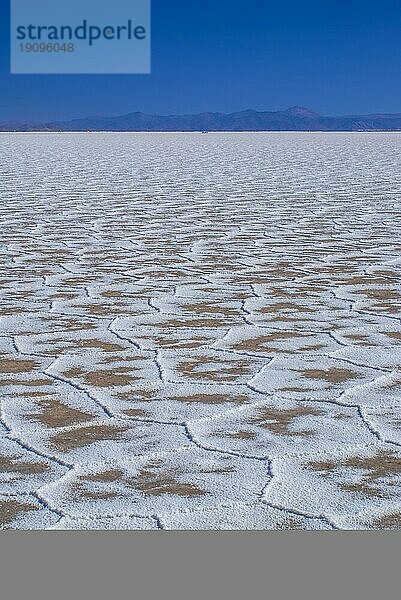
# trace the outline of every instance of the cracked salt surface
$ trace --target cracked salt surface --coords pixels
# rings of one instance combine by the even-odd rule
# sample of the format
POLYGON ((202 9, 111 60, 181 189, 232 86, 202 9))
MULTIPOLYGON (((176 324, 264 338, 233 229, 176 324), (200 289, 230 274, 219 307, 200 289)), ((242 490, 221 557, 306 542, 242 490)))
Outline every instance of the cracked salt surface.
POLYGON ((311 134, 307 133, 227 134, 110 134, 0 134, 0 370, 1 374, 0 463, 0 529, 200 529, 401 529, 401 316, 400 169, 401 134, 311 134))

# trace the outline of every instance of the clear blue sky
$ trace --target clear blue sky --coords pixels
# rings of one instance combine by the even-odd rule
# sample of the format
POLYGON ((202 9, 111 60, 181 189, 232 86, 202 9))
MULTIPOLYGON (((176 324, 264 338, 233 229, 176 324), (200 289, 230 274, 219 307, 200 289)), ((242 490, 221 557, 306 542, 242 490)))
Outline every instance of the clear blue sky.
POLYGON ((214 111, 228 112, 250 108, 261 110, 275 110, 301 104, 326 115, 378 112, 401 112, 401 0, 182 0, 152 0, 152 75, 9 75, 9 0, 0 0, 0 120, 51 120, 93 115, 115 115, 138 111, 162 114, 214 111))

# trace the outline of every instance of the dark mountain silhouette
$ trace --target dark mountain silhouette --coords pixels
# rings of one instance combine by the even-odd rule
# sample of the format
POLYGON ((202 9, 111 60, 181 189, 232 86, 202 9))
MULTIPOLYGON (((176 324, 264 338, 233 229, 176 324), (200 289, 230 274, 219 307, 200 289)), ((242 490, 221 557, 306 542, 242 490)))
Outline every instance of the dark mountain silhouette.
POLYGON ((227 114, 207 112, 193 115, 170 115, 164 116, 152 115, 140 112, 130 113, 122 116, 110 117, 96 116, 65 121, 60 121, 45 123, 18 123, 14 122, 0 123, 0 131, 370 131, 401 130, 401 114, 384 114, 354 115, 334 117, 320 115, 304 107, 295 106, 286 110, 273 112, 248 110, 227 114))

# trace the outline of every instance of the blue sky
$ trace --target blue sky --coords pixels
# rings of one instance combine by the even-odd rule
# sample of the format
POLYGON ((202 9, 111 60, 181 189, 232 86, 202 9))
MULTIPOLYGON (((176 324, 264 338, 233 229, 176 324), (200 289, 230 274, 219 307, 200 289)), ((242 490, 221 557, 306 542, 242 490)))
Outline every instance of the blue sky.
POLYGON ((115 115, 138 111, 162 114, 214 111, 228 112, 250 108, 261 110, 277 110, 301 104, 326 115, 378 112, 401 112, 401 0, 322 0, 318 1, 250 0, 152 0, 152 75, 11 75, 9 65, 9 0, 0 0, 0 120, 51 120, 93 115, 115 115))

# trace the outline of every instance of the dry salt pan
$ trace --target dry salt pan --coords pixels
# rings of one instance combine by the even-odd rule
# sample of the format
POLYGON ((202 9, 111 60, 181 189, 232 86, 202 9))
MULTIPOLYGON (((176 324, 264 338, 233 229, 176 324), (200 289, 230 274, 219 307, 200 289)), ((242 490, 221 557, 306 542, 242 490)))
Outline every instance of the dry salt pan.
POLYGON ((400 372, 401 308, 399 227, 401 176, 392 159, 399 150, 400 134, 219 133, 201 137, 197 134, 42 134, 1 134, 0 197, 0 362, 1 384, 0 457, 1 470, 0 527, 18 529, 371 529, 400 528, 401 424, 400 372))

